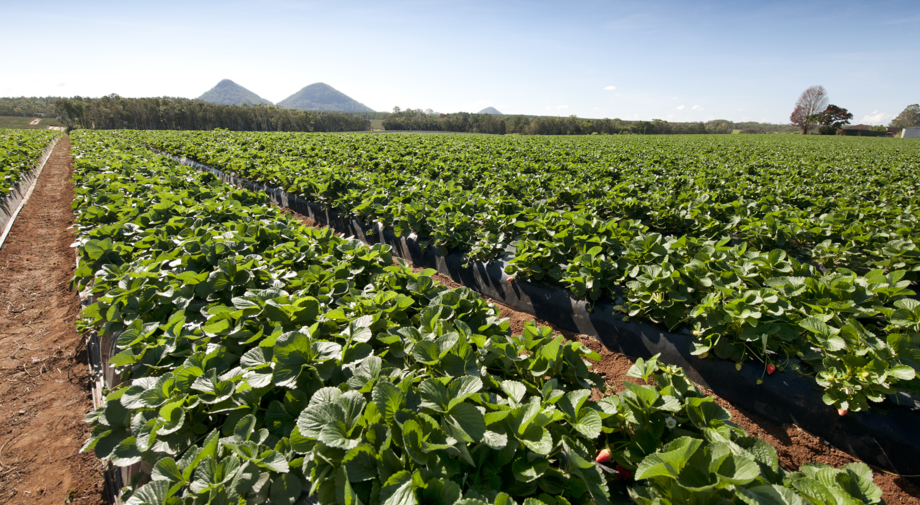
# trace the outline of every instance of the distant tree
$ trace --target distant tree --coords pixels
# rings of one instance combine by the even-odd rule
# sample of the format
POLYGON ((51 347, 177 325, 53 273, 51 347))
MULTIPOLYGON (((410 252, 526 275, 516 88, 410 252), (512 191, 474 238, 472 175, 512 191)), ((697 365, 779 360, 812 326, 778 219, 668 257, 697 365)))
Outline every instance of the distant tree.
POLYGON ((815 115, 813 119, 822 126, 820 130, 820 134, 834 135, 844 124, 850 124, 850 120, 853 118, 853 114, 848 112, 847 109, 831 104, 822 112, 815 115))
POLYGON ((827 92, 823 86, 818 85, 810 87, 803 92, 796 103, 795 109, 790 117, 790 121, 801 130, 802 134, 807 134, 810 126, 816 123, 816 116, 827 106, 828 102, 827 92))
POLYGON ((920 104, 913 104, 908 106, 895 118, 891 122, 889 126, 899 128, 920 127, 920 104))

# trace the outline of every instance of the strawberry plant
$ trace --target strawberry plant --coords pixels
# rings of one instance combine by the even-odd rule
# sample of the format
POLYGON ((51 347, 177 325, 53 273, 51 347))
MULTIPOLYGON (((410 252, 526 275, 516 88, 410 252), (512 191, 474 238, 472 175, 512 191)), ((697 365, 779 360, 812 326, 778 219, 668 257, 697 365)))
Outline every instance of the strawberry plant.
POLYGON ((47 130, 22 130, 2 129, 0 133, 0 198, 5 197, 18 185, 22 177, 32 171, 46 146, 56 137, 61 136, 60 132, 47 130))

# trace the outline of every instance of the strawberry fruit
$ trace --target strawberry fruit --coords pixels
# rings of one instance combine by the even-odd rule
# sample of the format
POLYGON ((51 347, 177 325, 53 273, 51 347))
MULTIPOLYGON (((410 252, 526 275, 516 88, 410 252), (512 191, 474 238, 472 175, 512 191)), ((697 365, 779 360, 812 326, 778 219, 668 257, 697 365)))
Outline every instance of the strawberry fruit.
POLYGON ((612 458, 612 454, 610 450, 605 448, 600 451, 594 460, 598 463, 605 463, 609 462, 612 458))
POLYGON ((774 373, 776 369, 776 367, 772 364, 767 364, 766 369, 767 374, 770 375, 774 373))
POLYGON ((618 464, 617 465, 616 463, 615 468, 619 475, 623 477, 624 479, 628 479, 632 478, 633 473, 632 471, 625 468, 618 464))
POLYGON ((847 413, 847 410, 845 409, 837 409, 837 411, 838 415, 843 416, 847 413))

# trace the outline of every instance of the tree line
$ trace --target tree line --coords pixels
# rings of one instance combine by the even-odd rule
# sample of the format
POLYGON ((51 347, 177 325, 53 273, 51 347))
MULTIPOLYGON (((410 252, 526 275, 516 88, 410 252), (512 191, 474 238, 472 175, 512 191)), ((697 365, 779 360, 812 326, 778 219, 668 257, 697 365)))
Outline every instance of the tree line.
POLYGON ((791 133, 796 130, 793 126, 751 122, 736 123, 728 120, 716 120, 693 123, 674 123, 659 119, 648 121, 626 121, 619 119, 584 119, 573 115, 566 117, 513 115, 505 116, 466 113, 436 114, 429 110, 415 109, 396 109, 383 120, 384 129, 395 131, 434 131, 497 134, 552 135, 627 134, 730 134, 737 130, 741 133, 791 133))
POLYGON ((58 115, 55 104, 61 97, 0 97, 0 116, 37 117, 54 117, 58 115))
POLYGON ((161 97, 157 98, 126 98, 113 94, 99 98, 61 98, 56 101, 56 110, 67 128, 166 130, 209 130, 221 128, 237 131, 337 132, 346 131, 365 131, 370 129, 370 121, 363 117, 320 111, 304 111, 267 105, 224 105, 182 98, 161 97))

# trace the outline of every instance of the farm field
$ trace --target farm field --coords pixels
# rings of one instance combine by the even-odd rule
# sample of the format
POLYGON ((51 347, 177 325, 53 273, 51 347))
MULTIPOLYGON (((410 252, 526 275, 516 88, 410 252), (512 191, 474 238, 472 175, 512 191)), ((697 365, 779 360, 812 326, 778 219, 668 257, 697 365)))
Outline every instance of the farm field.
POLYGON ((38 129, 47 130, 49 126, 59 127, 64 125, 56 118, 43 118, 36 124, 29 124, 35 121, 38 118, 14 116, 0 116, 0 129, 38 129))
MULTIPOLYGON (((678 367, 613 355, 595 341, 526 322, 529 317, 490 304, 476 293, 403 263, 384 245, 369 246, 308 225, 271 204, 265 195, 224 185, 212 174, 195 170, 147 150, 137 139, 146 134, 79 131, 72 136, 78 265, 73 278, 92 297, 76 328, 114 335, 120 352, 109 361, 120 373, 121 383, 106 392, 103 406, 87 417, 93 432, 84 449, 121 468, 142 463, 152 472, 152 482, 126 486, 123 497, 133 504, 203 501, 292 503, 308 492, 324 503, 590 503, 712 502, 721 498, 748 503, 831 503, 844 498, 871 504, 881 499, 910 500, 911 484, 879 473, 791 427, 770 426, 695 387, 678 367), (611 455, 601 466, 591 459, 605 446, 611 455)), ((250 170, 273 162, 266 157, 240 156, 267 144, 264 139, 231 156, 250 170)), ((467 189, 447 179, 446 175, 411 181, 432 189, 443 183, 467 189)), ((386 171, 345 164, 342 173, 386 171)), ((518 235, 500 240, 521 249, 518 235)), ((891 298, 904 301, 909 283, 891 298)), ((290 163, 277 172, 285 179, 293 167, 290 163)), ((597 298, 624 295, 612 289, 597 298)), ((435 241, 432 227, 431 247, 450 248, 435 241)))
POLYGON ((790 358, 801 358, 825 392, 825 403, 843 411, 860 411, 898 391, 918 393, 920 357, 920 302, 915 298, 920 261, 917 226, 920 212, 915 202, 920 183, 920 144, 879 139, 724 136, 582 138, 360 135, 240 134, 221 132, 124 132, 128 138, 273 186, 403 234, 411 233, 440 252, 465 251, 470 260, 489 260, 514 248, 507 272, 512 279, 528 279, 566 287, 574 297, 617 302, 625 318, 646 319, 695 336, 695 354, 784 369, 790 358))

